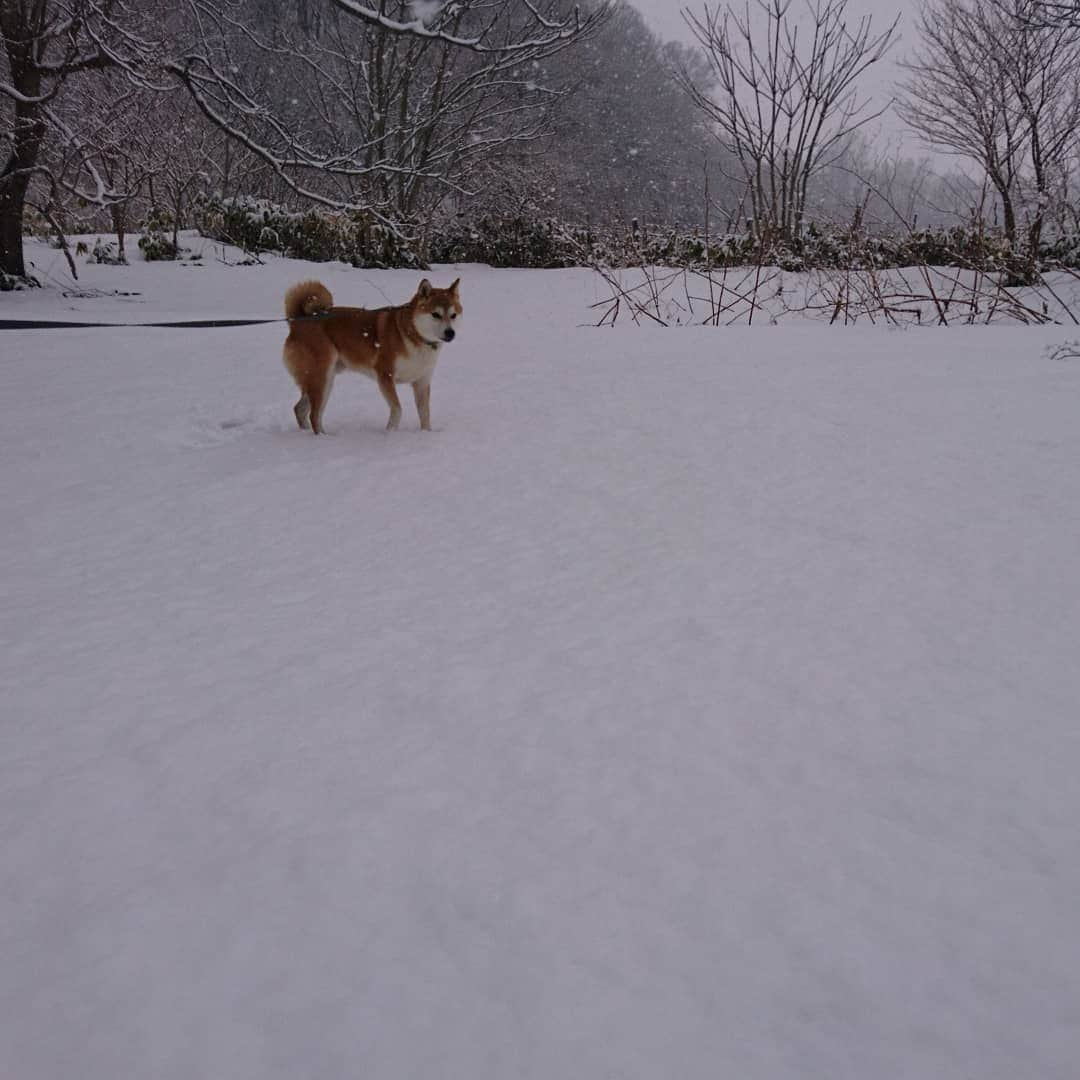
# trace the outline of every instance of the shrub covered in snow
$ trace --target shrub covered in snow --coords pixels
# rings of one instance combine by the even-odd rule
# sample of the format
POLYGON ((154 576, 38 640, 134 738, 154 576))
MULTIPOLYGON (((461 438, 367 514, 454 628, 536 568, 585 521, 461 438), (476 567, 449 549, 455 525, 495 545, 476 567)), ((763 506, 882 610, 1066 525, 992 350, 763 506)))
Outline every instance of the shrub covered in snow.
POLYGON ((580 261, 572 231, 552 220, 526 216, 504 217, 484 215, 473 220, 460 216, 433 232, 429 240, 429 256, 432 261, 449 263, 476 262, 498 267, 539 268, 558 268, 576 266, 580 261))
POLYGON ((145 224, 143 234, 137 242, 145 261, 169 261, 177 259, 180 253, 179 245, 172 237, 174 226, 172 215, 164 210, 152 211, 145 224))
MULTIPOLYGON (((97 238, 92 248, 88 252, 88 261, 102 265, 125 265, 127 260, 124 256, 119 253, 117 244, 113 241, 97 238)), ((77 251, 85 250, 85 245, 79 245, 77 251)))
POLYGON ((360 267, 416 266, 419 260, 402 238, 384 225, 360 214, 342 214, 316 208, 294 211, 265 200, 244 197, 240 198, 205 198, 196 206, 196 223, 201 232, 210 238, 234 245, 250 253, 275 251, 294 258, 320 262, 338 260, 360 267))

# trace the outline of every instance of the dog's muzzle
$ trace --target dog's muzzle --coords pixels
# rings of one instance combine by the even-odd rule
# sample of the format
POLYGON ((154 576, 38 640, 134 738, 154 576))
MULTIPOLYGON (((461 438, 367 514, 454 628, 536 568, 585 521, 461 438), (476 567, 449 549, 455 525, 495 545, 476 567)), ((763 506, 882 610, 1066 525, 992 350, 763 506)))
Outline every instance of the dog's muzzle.
POLYGON ((455 331, 452 329, 448 329, 444 331, 443 337, 446 342, 452 341, 455 337, 455 331))

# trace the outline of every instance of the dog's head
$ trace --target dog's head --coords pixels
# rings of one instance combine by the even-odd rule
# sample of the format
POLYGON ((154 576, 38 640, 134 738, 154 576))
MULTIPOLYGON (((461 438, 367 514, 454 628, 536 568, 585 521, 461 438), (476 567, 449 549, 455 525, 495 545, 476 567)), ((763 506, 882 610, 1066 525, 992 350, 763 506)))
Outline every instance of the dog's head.
POLYGON ((463 311, 459 295, 460 278, 444 289, 434 288, 426 278, 422 281, 411 303, 414 324, 418 333, 429 343, 440 343, 452 341, 459 327, 463 311))

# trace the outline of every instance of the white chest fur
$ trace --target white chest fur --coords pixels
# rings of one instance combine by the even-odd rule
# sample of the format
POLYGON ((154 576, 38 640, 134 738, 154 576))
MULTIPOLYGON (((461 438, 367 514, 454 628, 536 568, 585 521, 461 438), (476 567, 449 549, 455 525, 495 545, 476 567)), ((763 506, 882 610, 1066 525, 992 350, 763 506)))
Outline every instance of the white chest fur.
POLYGON ((394 366, 395 376, 395 381, 401 383, 410 383, 429 380, 435 368, 438 357, 440 346, 430 346, 425 343, 421 346, 411 346, 401 355, 397 359, 394 366))

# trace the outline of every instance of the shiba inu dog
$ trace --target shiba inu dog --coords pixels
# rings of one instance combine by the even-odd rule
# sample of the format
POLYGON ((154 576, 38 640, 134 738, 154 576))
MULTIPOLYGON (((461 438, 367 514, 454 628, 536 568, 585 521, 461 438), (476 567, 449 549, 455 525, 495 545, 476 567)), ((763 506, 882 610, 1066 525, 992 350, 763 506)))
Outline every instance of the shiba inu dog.
POLYGON ((408 304, 372 310, 335 306, 330 291, 318 281, 304 281, 292 286, 285 295, 285 316, 296 321, 301 316, 319 316, 292 322, 284 347, 283 360, 302 393, 293 410, 299 427, 322 433, 322 416, 336 373, 345 370, 357 371, 375 379, 390 409, 387 430, 398 428, 402 411, 395 384, 411 383, 422 430, 430 430, 430 385, 441 346, 455 338, 463 311, 458 292, 460 278, 447 288, 438 290, 425 278, 408 304))

